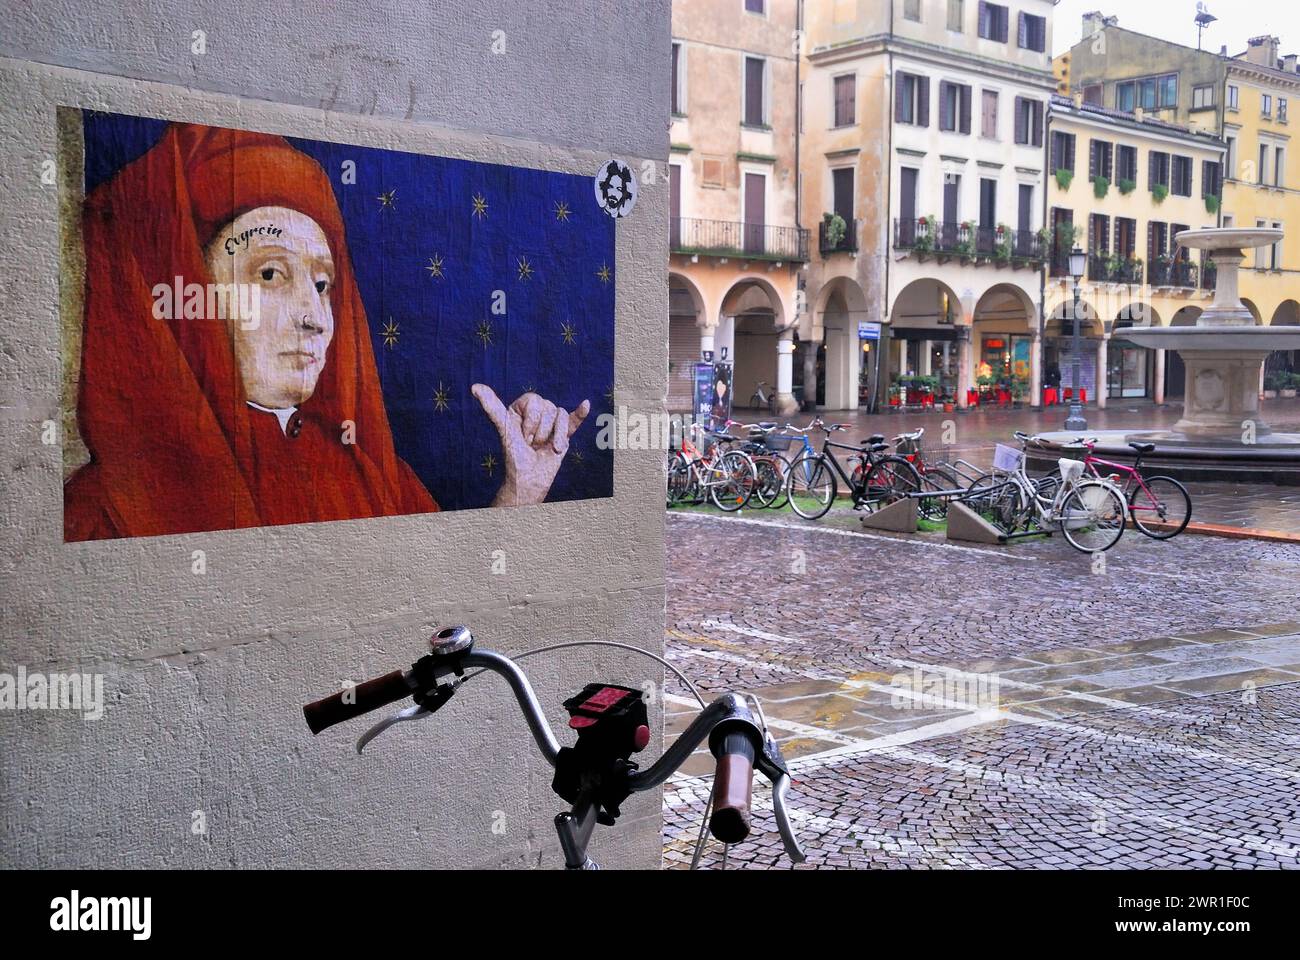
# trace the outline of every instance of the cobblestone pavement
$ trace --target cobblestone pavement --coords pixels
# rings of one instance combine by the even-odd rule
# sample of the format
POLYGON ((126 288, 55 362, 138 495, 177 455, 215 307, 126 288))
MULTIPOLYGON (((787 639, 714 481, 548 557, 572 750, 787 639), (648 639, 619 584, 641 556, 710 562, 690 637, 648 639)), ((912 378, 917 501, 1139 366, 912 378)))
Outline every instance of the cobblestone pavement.
MULTIPOLYGON (((1300 545, 1183 536, 1163 544, 1127 534, 1099 567, 1057 538, 994 548, 951 544, 941 538, 856 532, 845 524, 772 520, 748 511, 739 517, 676 513, 668 518, 668 658, 708 695, 734 689, 757 694, 794 774, 795 825, 810 859, 804 868, 1091 867, 1300 867, 1300 621, 1300 545)), ((700 752, 665 789, 665 865, 688 865, 708 792, 712 759, 700 752)), ((756 835, 728 852, 731 867, 785 867, 765 786, 756 786, 756 835)), ((668 740, 688 725, 695 704, 675 682, 666 689, 668 740)), ((722 849, 710 842, 703 862, 716 862, 722 849)))

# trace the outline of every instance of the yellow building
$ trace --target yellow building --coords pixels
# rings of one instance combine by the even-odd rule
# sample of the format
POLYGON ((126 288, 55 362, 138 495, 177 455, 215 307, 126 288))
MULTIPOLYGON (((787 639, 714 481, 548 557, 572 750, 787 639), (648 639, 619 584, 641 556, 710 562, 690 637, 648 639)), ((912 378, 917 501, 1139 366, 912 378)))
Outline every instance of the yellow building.
POLYGON ((778 413, 793 413, 792 371, 799 273, 808 259, 808 232, 799 226, 796 118, 797 56, 793 43, 798 21, 798 0, 739 0, 729 3, 678 0, 673 4, 670 154, 670 320, 668 408, 674 412, 690 410, 694 367, 704 351, 732 365, 734 406, 745 409, 761 382, 768 398, 775 390, 778 413))
POLYGON ((1082 385, 1089 401, 1105 407, 1108 400, 1149 397, 1158 403, 1182 393, 1182 369, 1177 354, 1145 349, 1124 340, 1123 329, 1133 325, 1193 324, 1214 293, 1214 270, 1189 250, 1178 248, 1174 239, 1179 231, 1216 225, 1225 145, 1219 138, 1144 115, 1141 109, 1132 114, 1084 103, 1080 93, 1073 99, 1053 97, 1049 119, 1048 223, 1053 244, 1044 299, 1047 320, 1043 339, 1045 383, 1072 386, 1073 282, 1068 275, 1068 254, 1073 245, 1089 254, 1087 275, 1081 283, 1082 385))
MULTIPOLYGON (((1261 37, 1251 40, 1247 52, 1227 61, 1223 127, 1229 150, 1223 208, 1223 226, 1280 228, 1288 233, 1279 244, 1249 252, 1241 270, 1239 283, 1242 298, 1259 323, 1300 325, 1300 151, 1290 149, 1291 125, 1300 122, 1300 78, 1294 55, 1279 60, 1276 37, 1261 37)), ((1272 363, 1300 368, 1279 356, 1272 363)))

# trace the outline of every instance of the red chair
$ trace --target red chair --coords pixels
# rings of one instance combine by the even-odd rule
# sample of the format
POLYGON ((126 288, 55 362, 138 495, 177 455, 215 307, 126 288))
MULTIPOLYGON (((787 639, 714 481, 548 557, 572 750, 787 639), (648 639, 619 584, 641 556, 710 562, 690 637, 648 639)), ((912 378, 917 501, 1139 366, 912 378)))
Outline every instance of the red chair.
POLYGON ((968 389, 967 394, 967 407, 977 408, 979 405, 979 392, 975 389, 968 389))
POLYGON ((1011 404, 1011 396, 1009 392, 1003 388, 999 387, 996 392, 996 401, 998 406, 1006 406, 1011 404))
POLYGON ((933 409, 935 405, 935 394, 932 392, 927 392, 922 396, 921 403, 923 409, 927 407, 933 409))
POLYGON ((1053 406, 1059 404, 1057 388, 1048 387, 1043 390, 1043 406, 1053 406))

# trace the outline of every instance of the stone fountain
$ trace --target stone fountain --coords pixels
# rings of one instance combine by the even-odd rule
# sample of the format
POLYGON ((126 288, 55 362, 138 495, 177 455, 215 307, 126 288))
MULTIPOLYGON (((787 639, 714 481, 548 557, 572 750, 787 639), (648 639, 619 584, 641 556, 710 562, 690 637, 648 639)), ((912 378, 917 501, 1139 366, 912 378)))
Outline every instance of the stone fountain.
MULTIPOLYGON (((1300 327, 1281 328, 1257 325, 1248 308, 1239 300, 1238 271, 1245 257, 1244 250, 1274 244, 1284 236, 1282 230, 1262 228, 1210 228, 1179 232, 1175 239, 1180 246, 1209 251, 1217 267, 1216 297, 1192 327, 1135 326, 1124 329, 1123 338, 1146 348, 1173 350, 1181 355, 1186 373, 1183 415, 1171 429, 1144 431, 1088 430, 1099 439, 1097 452, 1114 457, 1133 454, 1128 445, 1132 441, 1155 442, 1157 452, 1145 461, 1168 472, 1190 476, 1276 479, 1281 482, 1300 483, 1300 434, 1275 432, 1260 416, 1261 373, 1266 357, 1273 351, 1300 349, 1300 327)), ((1065 443, 1071 438, 1064 432, 1045 435, 1052 443, 1065 443)))

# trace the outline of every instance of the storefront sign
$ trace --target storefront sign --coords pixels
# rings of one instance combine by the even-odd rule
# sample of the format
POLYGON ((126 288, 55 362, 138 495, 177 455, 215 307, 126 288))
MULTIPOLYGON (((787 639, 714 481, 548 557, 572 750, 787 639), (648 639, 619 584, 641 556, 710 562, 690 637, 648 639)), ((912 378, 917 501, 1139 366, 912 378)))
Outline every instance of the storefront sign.
POLYGON ((875 322, 859 321, 858 326, 858 336, 860 340, 879 340, 881 333, 881 323, 875 322))

